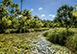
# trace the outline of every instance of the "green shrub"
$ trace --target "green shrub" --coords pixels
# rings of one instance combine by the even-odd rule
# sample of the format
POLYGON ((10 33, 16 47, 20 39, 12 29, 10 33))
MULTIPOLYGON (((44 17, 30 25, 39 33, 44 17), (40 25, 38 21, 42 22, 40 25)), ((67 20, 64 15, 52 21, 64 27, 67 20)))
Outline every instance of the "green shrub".
POLYGON ((19 29, 11 29, 10 33, 17 33, 15 32, 19 29))
POLYGON ((14 33, 18 33, 20 31, 17 29, 5 29, 4 32, 5 34, 14 33))
POLYGON ((53 43, 63 45, 65 45, 65 42, 68 37, 74 34, 73 32, 69 31, 68 32, 68 36, 67 33, 65 30, 61 31, 57 30, 51 30, 53 31, 45 32, 43 35, 47 37, 47 39, 53 43))
POLYGON ((76 54, 77 54, 77 35, 73 36, 69 36, 71 37, 67 38, 65 46, 69 48, 70 50, 76 54))
POLYGON ((47 39, 51 42, 55 44, 57 44, 65 46, 71 50, 73 52, 71 53, 77 54, 77 31, 76 33, 77 29, 69 29, 68 34, 67 31, 65 29, 59 28, 61 29, 57 29, 49 31, 44 33, 43 35, 46 36, 47 39))
POLYGON ((12 30, 8 29, 6 31, 5 29, 5 34, 8 34, 12 32, 10 31, 12 30))
POLYGON ((42 31, 49 30, 49 28, 36 28, 33 30, 38 31, 42 31))
POLYGON ((48 28, 32 28, 30 29, 10 29, 0 30, 0 33, 6 33, 4 34, 15 33, 24 33, 29 32, 40 31, 44 31, 50 29, 48 28))
POLYGON ((33 29, 29 29, 29 32, 34 32, 36 30, 33 29))

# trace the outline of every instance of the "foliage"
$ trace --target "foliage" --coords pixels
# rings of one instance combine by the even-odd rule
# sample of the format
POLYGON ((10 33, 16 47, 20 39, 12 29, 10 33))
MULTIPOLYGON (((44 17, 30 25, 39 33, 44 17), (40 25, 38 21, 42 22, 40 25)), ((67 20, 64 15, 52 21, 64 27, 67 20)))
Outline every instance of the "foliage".
POLYGON ((52 25, 54 25, 52 21, 46 20, 48 21, 42 20, 43 26, 41 27, 49 27, 49 28, 54 26, 52 25))
POLYGON ((35 20, 39 18, 36 14, 34 17, 35 20))
MULTIPOLYGON (((26 32, 29 30, 27 29, 34 28, 39 28, 44 27, 44 24, 41 20, 37 15, 33 16, 32 14, 33 13, 29 11, 31 10, 26 9, 22 10, 22 8, 20 12, 19 5, 20 4, 16 4, 11 1, 12 0, 6 0, 8 1, 4 0, 3 0, 0 6, 0 19, 1 17, 0 22, 0 28, 1 32, 0 33, 4 31, 6 29, 7 31, 4 33, 10 33, 10 30, 7 30, 8 29, 17 29, 16 33, 17 32, 26 32), (6 1, 6 2, 5 3, 5 1, 6 1)), ((50 21, 49 25, 45 26, 48 27, 50 27, 51 23, 50 25, 51 22, 50 21)), ((21 0, 21 4, 23 1, 24 0, 21 0)), ((21 5, 22 7, 22 4, 21 5)))
POLYGON ((16 34, 18 33, 12 34, 5 34, 7 35, 3 34, 0 34, 0 53, 4 54, 2 53, 7 54, 16 54, 14 53, 18 54, 22 54, 27 52, 28 50, 29 52, 32 47, 30 44, 31 41, 32 43, 32 41, 37 35, 41 33, 41 32, 36 33, 38 32, 34 32, 32 33, 22 33, 16 34))
POLYGON ((35 28, 34 30, 37 31, 42 31, 49 30, 49 28, 37 28, 39 29, 35 28))
POLYGON ((35 32, 42 31, 49 30, 49 28, 32 28, 28 29, 19 29, 21 30, 15 29, 6 29, 2 31, 4 32, 0 32, 1 33, 9 34, 12 33, 26 33, 35 32))
POLYGON ((73 16, 73 13, 74 7, 66 5, 64 5, 60 7, 57 11, 57 15, 53 21, 54 24, 57 23, 56 25, 58 25, 54 27, 66 27, 68 31, 69 26, 70 27, 74 28, 77 27, 76 25, 77 23, 76 24, 77 21, 77 17, 73 16))
POLYGON ((65 28, 57 28, 54 30, 48 31, 43 34, 49 41, 55 44, 57 44, 65 46, 71 50, 73 54, 74 52, 76 54, 77 52, 76 53, 77 47, 77 29, 75 28, 70 28, 68 32, 68 36, 66 31, 65 28))
POLYGON ((50 42, 51 40, 51 42, 56 44, 65 45, 65 41, 67 38, 69 36, 73 34, 72 32, 68 32, 68 36, 67 37, 67 32, 65 31, 53 30, 54 31, 50 31, 45 33, 47 35, 45 35, 50 42))
POLYGON ((71 36, 68 38, 67 38, 65 46, 69 48, 70 50, 76 54, 77 52, 77 34, 73 36, 71 36))
MULTIPOLYGON (((77 17, 77 10, 75 9, 74 13, 73 11, 73 16, 77 17)), ((76 3, 75 8, 77 8, 77 4, 76 3)))

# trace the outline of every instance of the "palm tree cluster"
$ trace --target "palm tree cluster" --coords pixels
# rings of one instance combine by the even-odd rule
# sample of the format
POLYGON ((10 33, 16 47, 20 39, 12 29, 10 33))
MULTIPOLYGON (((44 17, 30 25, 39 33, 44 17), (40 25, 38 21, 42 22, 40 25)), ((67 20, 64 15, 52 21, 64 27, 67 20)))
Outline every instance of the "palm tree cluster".
POLYGON ((0 30, 3 31, 5 29, 22 29, 33 28, 37 28, 45 26, 44 25, 40 18, 36 15, 33 16, 31 11, 30 13, 30 10, 26 9, 22 10, 22 2, 25 0, 21 0, 21 11, 19 8, 19 4, 18 3, 16 4, 11 1, 13 0, 4 0, 1 2, 0 9, 0 30))
MULTIPOLYGON (((19 4, 18 3, 16 4, 11 1, 13 0, 2 0, 0 7, 0 30, 3 31, 3 29, 22 29, 33 28, 48 27, 66 27, 68 31, 69 26, 70 27, 77 27, 77 18, 76 16, 75 18, 77 10, 76 12, 76 9, 74 13, 73 14, 74 7, 71 6, 70 8, 68 5, 64 5, 57 10, 57 15, 53 21, 47 21, 49 20, 45 21, 47 20, 42 20, 36 15, 33 16, 31 11, 30 13, 30 10, 26 9, 22 10, 22 4, 24 0, 21 0, 21 11, 19 8, 19 4), (73 15, 74 15, 75 15, 74 17, 73 15)), ((75 5, 75 9, 77 6, 77 5, 75 5)))

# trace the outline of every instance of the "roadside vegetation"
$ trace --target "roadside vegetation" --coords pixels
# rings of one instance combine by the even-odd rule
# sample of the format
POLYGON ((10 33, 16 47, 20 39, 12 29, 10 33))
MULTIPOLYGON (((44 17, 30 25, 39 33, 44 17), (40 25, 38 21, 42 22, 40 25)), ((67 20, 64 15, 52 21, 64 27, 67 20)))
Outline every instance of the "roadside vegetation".
POLYGON ((0 34, 0 54, 20 54, 24 53, 25 54, 29 52, 30 50, 31 52, 31 49, 33 46, 29 44, 34 40, 32 39, 36 39, 34 38, 39 39, 36 37, 38 37, 38 35, 42 32, 32 32, 30 33, 20 33, 16 34, 18 33, 10 34, 0 34))
POLYGON ((72 52, 76 54, 77 52, 77 28, 71 28, 68 30, 68 34, 67 36, 67 32, 65 28, 56 28, 56 29, 49 31, 48 31, 43 34, 46 38, 46 39, 55 44, 59 44, 60 45, 65 46, 71 50, 72 52))
POLYGON ((57 11, 57 14, 53 21, 46 20, 42 20, 38 17, 40 16, 34 15, 33 17, 32 12, 29 11, 31 10, 26 9, 22 10, 22 2, 25 0, 20 0, 21 2, 21 10, 19 9, 20 5, 17 3, 13 3, 12 0, 2 0, 0 3, 0 54, 2 53, 7 54, 7 53, 10 54, 20 54, 18 53, 22 54, 28 52, 26 51, 30 51, 32 46, 30 45, 30 41, 31 43, 33 39, 37 38, 37 37, 41 32, 42 31, 49 30, 51 28, 56 28, 56 29, 49 31, 48 31, 43 34, 47 39, 48 40, 53 43, 55 44, 59 44, 60 45, 65 46, 71 50, 74 54, 77 54, 77 12, 76 7, 77 9, 77 5, 76 3, 75 7, 70 6, 66 5, 61 6, 57 11))
POLYGON ((73 9, 72 5, 70 8, 68 5, 64 5, 60 7, 57 11, 57 15, 53 21, 54 23, 58 23, 58 25, 54 27, 56 27, 54 30, 48 31, 43 34, 47 39, 48 40, 53 43, 55 44, 59 44, 60 45, 65 46, 71 50, 72 52, 72 54, 77 54, 77 16, 76 18, 77 14, 77 12, 76 14, 77 10, 74 11, 74 14, 73 12, 74 8, 75 8, 77 7, 77 5, 75 5, 75 6, 73 9), (59 27, 60 25, 60 29, 59 27), (61 27, 62 27, 62 28, 61 29, 61 27))

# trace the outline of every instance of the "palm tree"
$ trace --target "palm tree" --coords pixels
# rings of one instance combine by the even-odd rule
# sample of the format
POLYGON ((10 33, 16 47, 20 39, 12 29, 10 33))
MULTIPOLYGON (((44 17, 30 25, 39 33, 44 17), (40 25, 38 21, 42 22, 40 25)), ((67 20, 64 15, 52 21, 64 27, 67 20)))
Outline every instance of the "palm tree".
POLYGON ((39 18, 36 14, 34 17, 35 20, 39 18))
POLYGON ((73 12, 73 16, 77 17, 77 3, 75 6, 75 11, 73 12))
POLYGON ((24 0, 21 0, 21 13, 22 11, 22 4, 24 0))
POLYGON ((31 19, 32 17, 31 13, 33 13, 29 11, 31 10, 28 10, 24 9, 23 12, 23 16, 26 16, 28 18, 26 19, 31 19))

